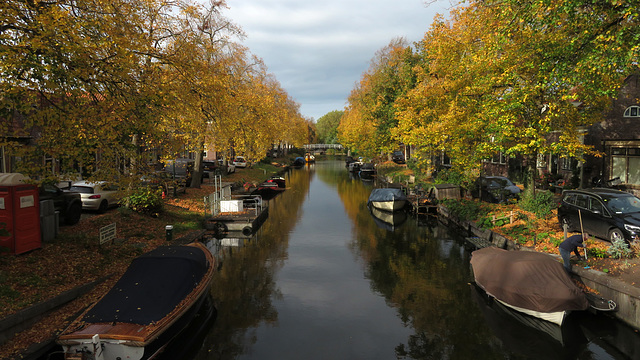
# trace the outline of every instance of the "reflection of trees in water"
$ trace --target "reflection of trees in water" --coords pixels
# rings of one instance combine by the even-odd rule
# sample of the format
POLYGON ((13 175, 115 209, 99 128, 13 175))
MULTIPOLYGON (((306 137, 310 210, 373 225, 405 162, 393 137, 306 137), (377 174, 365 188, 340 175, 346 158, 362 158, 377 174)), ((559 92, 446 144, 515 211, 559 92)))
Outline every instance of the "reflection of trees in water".
POLYGON ((287 256, 289 234, 300 216, 300 209, 309 189, 311 173, 303 168, 290 171, 286 176, 287 182, 287 190, 269 202, 269 217, 258 231, 259 235, 246 242, 246 246, 224 249, 218 255, 223 265, 214 278, 212 292, 218 311, 217 319, 196 359, 233 359, 244 352, 256 340, 254 335, 247 332, 264 322, 277 323, 278 314, 271 302, 273 298, 279 298, 280 294, 275 285, 274 275, 283 265, 283 261, 287 256))
POLYGON ((465 358, 494 358, 496 353, 491 344, 481 345, 479 349, 459 344, 483 344, 486 332, 482 319, 477 312, 469 311, 470 306, 475 306, 469 301, 467 284, 470 279, 468 260, 457 241, 445 240, 449 231, 443 225, 432 222, 419 222, 412 217, 393 231, 377 227, 366 205, 371 189, 356 179, 350 179, 346 175, 337 182, 337 189, 348 216, 356 224, 354 241, 351 245, 352 250, 366 262, 366 275, 371 281, 372 288, 381 294, 396 308, 403 322, 416 331, 405 343, 396 347, 397 356, 416 359, 465 358), (484 352, 487 356, 476 354, 477 350, 484 352))

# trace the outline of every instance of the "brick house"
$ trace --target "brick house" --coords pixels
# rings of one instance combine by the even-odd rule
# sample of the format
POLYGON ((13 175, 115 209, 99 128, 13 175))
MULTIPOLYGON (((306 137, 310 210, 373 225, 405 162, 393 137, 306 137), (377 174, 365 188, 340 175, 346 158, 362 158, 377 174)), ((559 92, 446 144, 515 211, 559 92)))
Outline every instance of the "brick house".
MULTIPOLYGON (((594 124, 582 130, 582 141, 602 153, 603 157, 587 156, 583 165, 574 158, 566 158, 548 154, 539 154, 537 164, 538 173, 542 178, 548 174, 557 179, 557 183, 573 187, 592 187, 595 180, 599 178, 606 184, 607 180, 619 178, 619 181, 611 182, 620 189, 640 196, 640 75, 631 75, 626 78, 617 98, 612 100, 612 105, 605 115, 605 120, 594 124)), ((509 176, 518 179, 516 174, 522 170, 524 166, 522 159, 508 158, 498 155, 484 162, 483 171, 487 174, 509 176)), ((559 134, 549 134, 549 140, 553 141, 559 134)))
POLYGON ((592 145, 605 155, 600 158, 592 157, 587 160, 586 170, 590 170, 591 177, 600 176, 606 180, 616 178, 620 179, 620 187, 624 190, 640 195, 640 75, 633 75, 626 78, 624 85, 621 89, 618 98, 613 100, 612 106, 606 116, 606 120, 591 126, 585 139, 586 143, 592 145))

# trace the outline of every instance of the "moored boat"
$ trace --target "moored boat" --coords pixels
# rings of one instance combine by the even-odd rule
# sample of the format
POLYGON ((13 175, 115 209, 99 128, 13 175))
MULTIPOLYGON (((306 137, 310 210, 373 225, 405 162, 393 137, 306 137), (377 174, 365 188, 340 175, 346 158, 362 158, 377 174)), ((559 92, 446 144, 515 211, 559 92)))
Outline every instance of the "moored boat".
POLYGON ((373 189, 370 195, 368 200, 368 204, 378 209, 386 211, 395 211, 400 210, 405 207, 407 202, 407 198, 402 189, 396 188, 381 188, 377 189, 373 189))
POLYGON ((365 163, 360 166, 360 176, 364 178, 369 178, 374 176, 376 172, 375 165, 372 163, 365 163))
POLYGON ((161 246, 133 260, 130 266, 110 291, 75 320, 58 338, 57 342, 62 346, 65 360, 111 360, 126 359, 133 360, 152 359, 160 353, 171 340, 182 332, 190 323, 205 302, 213 275, 215 262, 211 253, 201 242, 185 245, 161 246))
POLYGON ((305 159, 306 163, 311 163, 315 162, 315 157, 314 155, 310 153, 306 153, 305 155, 305 159))
POLYGON ((486 293, 505 305, 515 310, 556 324, 561 326, 568 313, 575 311, 585 310, 589 307, 589 303, 584 293, 572 280, 559 262, 549 255, 532 251, 509 251, 493 247, 487 247, 473 252, 471 260, 475 281, 486 293))
POLYGON ((253 194, 257 194, 262 196, 263 198, 267 197, 268 199, 269 195, 275 195, 285 190, 285 188, 279 186, 276 182, 271 182, 267 181, 258 185, 256 189, 253 193, 253 194))
POLYGON ((286 179, 280 176, 274 176, 269 179, 265 182, 274 183, 275 183, 281 188, 285 188, 286 186, 286 179))
POLYGON ((292 165, 295 167, 301 167, 305 165, 305 161, 304 157, 296 157, 294 160, 292 165))
POLYGON ((361 163, 357 161, 353 161, 355 162, 350 162, 347 166, 349 172, 356 173, 358 173, 362 164, 363 163, 361 163))

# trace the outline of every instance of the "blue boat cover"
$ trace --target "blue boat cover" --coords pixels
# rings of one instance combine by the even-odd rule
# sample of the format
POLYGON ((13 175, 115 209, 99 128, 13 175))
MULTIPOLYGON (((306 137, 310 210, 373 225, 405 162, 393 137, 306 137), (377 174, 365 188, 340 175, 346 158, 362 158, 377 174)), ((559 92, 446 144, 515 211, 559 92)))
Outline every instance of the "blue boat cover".
POLYGON ((190 246, 162 246, 136 258, 111 290, 91 309, 83 316, 83 321, 91 323, 107 323, 120 322, 147 325, 160 320, 173 310, 188 295, 192 292, 205 275, 209 265, 203 250, 190 246))
POLYGON ((401 189, 397 188, 381 188, 377 189, 373 189, 368 199, 368 203, 375 202, 399 200, 406 200, 406 196, 401 189))

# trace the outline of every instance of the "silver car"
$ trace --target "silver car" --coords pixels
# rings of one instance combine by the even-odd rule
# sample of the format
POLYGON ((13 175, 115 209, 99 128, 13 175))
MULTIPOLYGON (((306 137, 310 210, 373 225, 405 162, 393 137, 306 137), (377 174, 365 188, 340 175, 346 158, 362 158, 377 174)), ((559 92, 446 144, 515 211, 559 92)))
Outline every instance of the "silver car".
POLYGON ((118 192, 118 188, 103 181, 91 182, 81 181, 75 183, 71 186, 70 191, 78 192, 81 196, 83 210, 95 210, 101 213, 105 212, 108 208, 117 206, 120 199, 120 196, 118 192))

